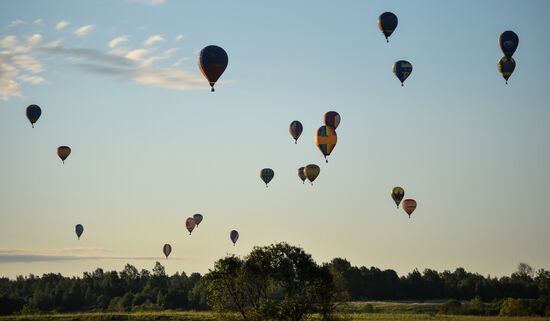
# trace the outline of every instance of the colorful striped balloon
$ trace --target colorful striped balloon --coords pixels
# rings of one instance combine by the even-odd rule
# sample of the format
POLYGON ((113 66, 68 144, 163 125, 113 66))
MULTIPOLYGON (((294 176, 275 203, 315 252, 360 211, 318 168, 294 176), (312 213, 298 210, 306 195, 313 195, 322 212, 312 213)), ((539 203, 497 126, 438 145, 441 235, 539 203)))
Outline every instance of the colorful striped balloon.
MULTIPOLYGON (((329 156, 335 147, 337 142, 337 135, 335 130, 331 126, 324 125, 319 128, 316 135, 315 139, 315 143, 326 159, 327 156, 329 156)), ((325 161, 328 163, 328 160, 325 161)))

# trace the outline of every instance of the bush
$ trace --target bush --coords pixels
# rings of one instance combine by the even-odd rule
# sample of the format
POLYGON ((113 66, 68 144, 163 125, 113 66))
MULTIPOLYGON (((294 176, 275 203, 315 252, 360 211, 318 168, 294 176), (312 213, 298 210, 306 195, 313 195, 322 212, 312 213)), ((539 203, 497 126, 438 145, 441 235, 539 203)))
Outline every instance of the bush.
POLYGON ((442 306, 439 312, 445 314, 461 314, 461 309, 462 305, 460 301, 455 299, 451 299, 451 300, 446 301, 442 306))
POLYGON ((515 299, 509 298, 504 300, 501 306, 499 316, 531 316, 535 314, 530 305, 529 304, 528 300, 520 299, 515 299))

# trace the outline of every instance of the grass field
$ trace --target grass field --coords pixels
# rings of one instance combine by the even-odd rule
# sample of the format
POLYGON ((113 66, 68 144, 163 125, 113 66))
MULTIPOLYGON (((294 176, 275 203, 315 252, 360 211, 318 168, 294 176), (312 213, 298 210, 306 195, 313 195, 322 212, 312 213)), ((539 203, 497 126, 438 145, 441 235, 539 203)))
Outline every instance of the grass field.
POLYGON ((411 313, 416 314, 420 313, 427 314, 436 314, 441 308, 444 302, 409 302, 373 301, 363 301, 359 302, 349 302, 342 310, 347 313, 378 313, 385 314, 389 313, 396 314, 394 313, 409 314, 411 313))
MULTIPOLYGON (((217 320, 215 314, 208 312, 145 312, 141 313, 91 313, 69 314, 48 314, 40 315, 8 316, 0 317, 0 321, 213 321, 217 320)), ((550 318, 530 317, 490 317, 468 316, 452 316, 448 315, 399 313, 346 313, 344 320, 351 321, 388 321, 392 320, 403 321, 525 321, 529 320, 550 321, 550 318)))

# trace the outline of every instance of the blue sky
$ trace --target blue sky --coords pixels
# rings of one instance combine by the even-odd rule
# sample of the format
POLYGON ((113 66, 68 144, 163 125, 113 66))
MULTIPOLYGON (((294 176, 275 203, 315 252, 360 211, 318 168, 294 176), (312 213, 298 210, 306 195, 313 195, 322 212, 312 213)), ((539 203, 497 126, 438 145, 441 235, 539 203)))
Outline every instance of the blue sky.
POLYGON ((173 244, 172 258, 166 262, 168 271, 206 272, 216 259, 228 253, 247 254, 253 246, 283 241, 302 246, 320 262, 343 256, 356 265, 377 266, 405 273, 415 268, 453 269, 459 266, 485 274, 500 275, 511 273, 520 261, 549 269, 550 220, 547 204, 550 156, 549 95, 546 89, 549 21, 544 17, 550 6, 546 1, 419 1, 323 1, 283 2, 249 1, 235 2, 129 1, 115 1, 4 1, 0 6, 0 146, 3 152, 0 167, 0 275, 57 271, 75 275, 99 267, 119 269, 127 262, 149 269, 162 254, 163 243, 173 244), (197 51, 212 43, 223 47, 229 55, 229 65, 212 95, 197 66, 197 51), (327 165, 314 144, 313 135, 328 110, 337 110, 343 119, 338 130, 339 141, 327 165), (496 69, 501 53, 497 43, 499 33, 513 29, 520 37, 515 70, 507 86, 496 69), (404 186, 407 196, 418 200, 418 208, 410 220, 394 207, 388 191, 395 185, 404 186), (399 26, 387 45, 376 24, 379 13, 392 10, 399 18, 399 26), (321 165, 321 173, 313 187, 301 184, 295 170, 310 163, 321 165), (391 72, 392 63, 405 58, 415 67, 403 88, 391 72), (43 114, 33 130, 24 116, 25 107, 34 103, 41 105, 43 114), (185 230, 185 219, 197 212, 204 214, 204 222, 190 237, 185 230), (297 119, 304 123, 304 132, 296 146, 287 131, 290 121, 297 119), (258 174, 263 167, 273 167, 276 176, 267 191, 258 174), (74 151, 63 166, 54 153, 58 145, 70 145, 74 151), (81 241, 76 240, 73 226, 79 222, 86 227, 81 241), (241 236, 235 248, 229 240, 229 230, 238 229, 241 236), (19 262, 22 255, 31 262, 19 262))

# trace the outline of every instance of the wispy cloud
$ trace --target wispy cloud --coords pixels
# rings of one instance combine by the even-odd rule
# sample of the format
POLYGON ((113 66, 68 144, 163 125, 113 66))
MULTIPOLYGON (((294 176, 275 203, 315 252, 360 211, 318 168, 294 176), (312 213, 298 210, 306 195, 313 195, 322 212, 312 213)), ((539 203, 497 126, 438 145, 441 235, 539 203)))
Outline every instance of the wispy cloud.
POLYGON ((0 98, 6 100, 13 96, 21 96, 21 92, 18 84, 15 80, 17 77, 19 72, 16 68, 9 64, 5 63, 5 58, 3 54, 0 54, 0 98))
POLYGON ((176 42, 180 41, 184 39, 184 35, 182 34, 180 34, 176 36, 175 39, 176 42))
MULTIPOLYGON (((13 263, 30 263, 41 262, 64 261, 76 261, 99 260, 118 260, 129 261, 136 260, 157 261, 165 258, 161 256, 67 256, 59 256, 37 255, 0 255, 0 264, 13 263)), ((179 257, 170 257, 170 260, 184 260, 187 258, 179 257)))
POLYGON ((35 46, 42 41, 43 37, 41 34, 35 34, 28 38, 26 42, 28 46, 34 47, 35 46))
POLYGON ((150 6, 158 6, 163 4, 166 3, 166 0, 128 0, 128 2, 142 4, 150 6))
POLYGON ((0 38, 0 47, 7 49, 11 48, 16 46, 17 42, 17 37, 13 35, 10 35, 0 38))
POLYGON ((145 56, 149 55, 150 51, 146 49, 137 49, 129 52, 124 56, 129 59, 134 61, 138 61, 142 60, 145 56))
POLYGON ((162 35, 154 35, 152 36, 151 36, 144 41, 143 44, 147 46, 150 46, 156 43, 161 42, 165 42, 165 40, 162 35))
POLYGON ((33 23, 39 25, 43 25, 44 23, 43 19, 39 19, 41 18, 34 20, 33 23))
POLYGON ((21 80, 21 81, 35 85, 40 85, 46 83, 46 81, 43 77, 34 75, 23 75, 18 78, 21 80))
POLYGON ((20 86, 20 82, 28 83, 33 85, 37 85, 46 83, 45 79, 39 75, 44 69, 41 63, 34 57, 30 53, 43 39, 42 35, 38 34, 34 34, 21 42, 15 36, 11 35, 0 38, 0 46, 3 50, 0 53, 0 99, 7 100, 13 96, 22 96, 20 86))
POLYGON ((178 51, 178 48, 170 48, 159 55, 150 57, 151 58, 146 59, 142 62, 142 66, 151 66, 156 62, 161 60, 168 59, 172 57, 174 53, 178 51))
POLYGON ((7 28, 11 28, 21 26, 26 24, 26 22, 22 20, 19 19, 11 21, 8 25, 7 28))
POLYGON ((177 49, 175 48, 169 49, 160 55, 151 57, 143 61, 144 57, 151 53, 146 49, 137 49, 129 52, 124 56, 107 53, 88 48, 74 48, 52 47, 48 48, 42 47, 41 50, 52 55, 61 55, 71 59, 72 63, 90 72, 116 77, 122 80, 129 80, 139 84, 172 89, 183 90, 204 89, 208 87, 206 82, 201 75, 187 71, 174 68, 153 68, 154 62, 171 57, 177 49))
MULTIPOLYGON (((91 247, 50 249, 34 251, 22 249, 4 250, 0 250, 0 264, 13 263, 28 263, 39 262, 89 260, 158 260, 164 257, 159 256, 125 256, 107 255, 113 251, 106 249, 91 247)), ((184 260, 184 257, 170 257, 171 260, 184 260)))
POLYGON ((44 45, 43 47, 46 48, 56 47, 60 46, 60 44, 64 41, 61 39, 57 39, 57 40, 50 42, 44 45))
POLYGON ((68 26, 70 23, 68 21, 62 20, 58 22, 57 23, 55 27, 56 30, 61 30, 68 26))
POLYGON ((113 48, 124 42, 126 42, 128 41, 128 37, 124 35, 125 36, 120 36, 113 39, 108 43, 108 46, 111 48, 113 48))
POLYGON ((82 61, 82 60, 95 63, 104 64, 115 65, 123 67, 130 67, 134 65, 134 62, 124 57, 119 56, 102 52, 94 49, 86 48, 66 48, 59 46, 53 47, 43 47, 39 48, 40 51, 54 55, 58 55, 65 56, 69 58, 77 58, 73 61, 82 61))
POLYGON ((74 34, 80 37, 86 36, 88 34, 96 27, 94 25, 90 24, 91 25, 87 25, 77 28, 74 32, 74 34))
POLYGON ((175 63, 172 64, 172 67, 176 67, 181 65, 184 61, 189 60, 189 58, 186 57, 178 59, 175 63))
MULTIPOLYGON (((25 38, 21 38, 15 35, 7 35, 0 38, 0 99, 7 100, 13 97, 23 97, 22 88, 23 84, 32 85, 41 85, 50 83, 42 74, 45 69, 41 60, 61 59, 69 65, 81 68, 84 72, 99 74, 142 85, 181 90, 207 89, 208 84, 199 72, 195 71, 182 70, 180 66, 184 60, 190 58, 181 58, 177 61, 170 61, 178 51, 178 47, 161 51, 153 45, 165 41, 163 35, 158 34, 150 37, 143 43, 150 47, 127 49, 123 44, 130 38, 126 35, 121 35, 112 39, 108 42, 109 50, 100 50, 83 47, 62 47, 62 38, 44 43, 44 37, 38 33, 25 38)), ((80 37, 87 34, 94 29, 94 25, 89 24, 78 28, 73 32, 80 37)), ((69 23, 63 20, 57 22, 56 29, 64 29, 69 23)), ((177 35, 175 39, 183 39, 184 35, 177 35)))

